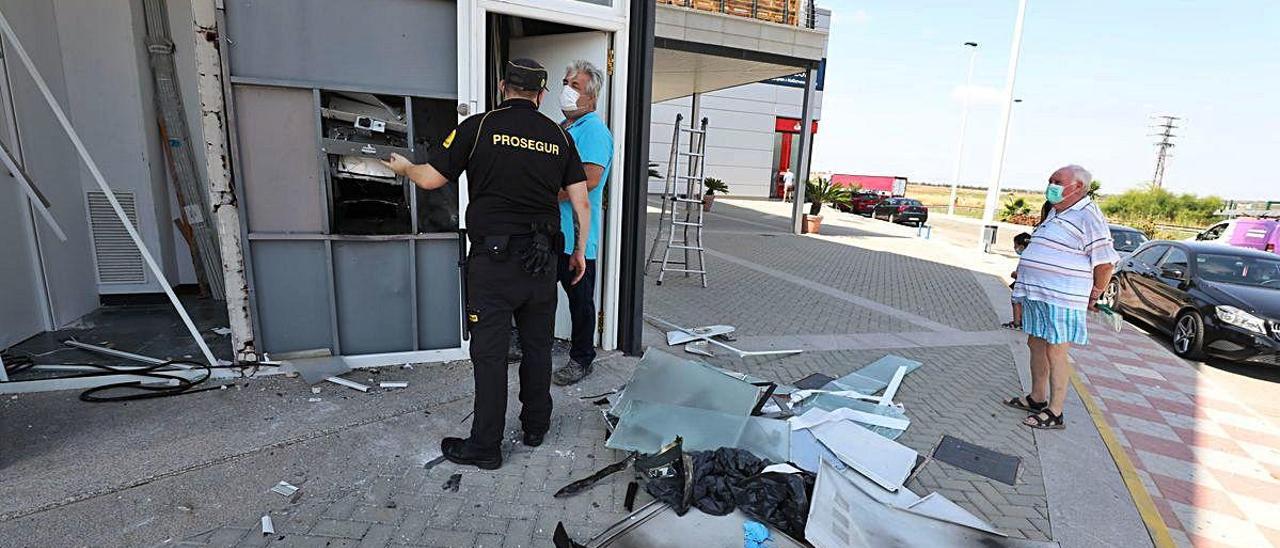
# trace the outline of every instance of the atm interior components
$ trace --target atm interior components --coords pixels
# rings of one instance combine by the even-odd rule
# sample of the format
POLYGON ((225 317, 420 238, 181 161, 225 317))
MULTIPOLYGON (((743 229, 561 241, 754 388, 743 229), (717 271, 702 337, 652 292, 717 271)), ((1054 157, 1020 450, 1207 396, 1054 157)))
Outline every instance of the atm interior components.
POLYGON ((323 142, 329 172, 332 224, 334 233, 374 235, 406 234, 411 232, 409 185, 379 162, 394 153, 413 158, 408 139, 408 126, 403 122, 405 100, 399 97, 341 92, 321 92, 323 142))

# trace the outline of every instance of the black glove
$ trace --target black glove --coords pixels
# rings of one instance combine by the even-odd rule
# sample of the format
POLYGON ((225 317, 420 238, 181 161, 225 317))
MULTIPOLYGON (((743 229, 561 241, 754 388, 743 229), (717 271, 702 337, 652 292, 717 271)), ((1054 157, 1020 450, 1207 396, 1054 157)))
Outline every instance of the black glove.
POLYGON ((535 231, 532 237, 530 244, 521 254, 521 258, 524 270, 535 276, 541 276, 547 272, 552 260, 551 246, 549 237, 543 231, 535 231))

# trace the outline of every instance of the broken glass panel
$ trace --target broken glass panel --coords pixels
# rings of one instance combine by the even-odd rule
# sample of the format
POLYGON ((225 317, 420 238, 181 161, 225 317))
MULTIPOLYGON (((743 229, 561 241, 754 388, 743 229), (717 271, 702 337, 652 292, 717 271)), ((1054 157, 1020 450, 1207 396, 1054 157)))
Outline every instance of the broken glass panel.
POLYGON ((908 374, 922 366, 922 363, 894 355, 886 355, 878 360, 856 371, 828 383, 823 389, 834 391, 850 390, 869 395, 875 394, 886 388, 900 366, 906 366, 908 374))
POLYGON ((626 386, 610 413, 618 417, 629 402, 635 400, 676 405, 709 410, 744 416, 750 415, 760 397, 760 388, 738 379, 726 375, 716 368, 699 362, 683 359, 651 347, 638 364, 632 379, 626 386))
POLYGON ((917 453, 908 447, 876 435, 860 425, 849 421, 825 422, 810 429, 821 443, 833 452, 845 463, 889 491, 900 490, 916 464, 917 453))
POLYGON ((1006 538, 966 526, 930 518, 885 504, 868 495, 849 480, 847 474, 839 472, 824 462, 819 473, 810 506, 811 510, 805 532, 806 540, 816 548, 843 548, 849 546, 920 546, 941 547, 997 546, 1009 548, 1044 548, 1057 545, 1053 542, 1006 538))
POLYGON ((632 451, 648 454, 655 453, 678 436, 683 437, 683 448, 688 451, 712 450, 724 447, 743 449, 772 462, 787 462, 790 454, 790 427, 786 421, 740 415, 641 400, 631 400, 622 407, 619 422, 606 444, 609 448, 632 451))
MULTIPOLYGON (((870 402, 827 393, 817 393, 803 400, 792 408, 792 412, 797 415, 802 415, 811 409, 817 408, 827 411, 835 411, 841 408, 847 408, 871 414, 900 419, 907 419, 905 413, 896 406, 883 406, 870 402)), ((870 430, 890 440, 895 440, 903 434, 904 430, 896 429, 883 426, 863 425, 870 430)))

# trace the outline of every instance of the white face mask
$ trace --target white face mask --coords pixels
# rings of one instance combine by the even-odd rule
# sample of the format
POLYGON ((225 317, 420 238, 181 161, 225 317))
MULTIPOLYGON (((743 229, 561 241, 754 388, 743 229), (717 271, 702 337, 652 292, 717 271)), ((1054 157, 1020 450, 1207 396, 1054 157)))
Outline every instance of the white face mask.
POLYGON ((570 86, 567 85, 562 88, 562 92, 560 98, 560 104, 562 111, 569 112, 573 112, 579 110, 578 102, 581 94, 570 86))

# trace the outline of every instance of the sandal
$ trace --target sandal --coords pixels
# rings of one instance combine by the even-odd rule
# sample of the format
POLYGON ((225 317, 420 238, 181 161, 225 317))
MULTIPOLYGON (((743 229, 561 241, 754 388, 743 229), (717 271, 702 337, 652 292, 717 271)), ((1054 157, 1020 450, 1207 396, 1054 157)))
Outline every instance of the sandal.
POLYGON ((1003 328, 1018 331, 1022 330, 1022 324, 1017 322, 1009 321, 1011 322, 1006 322, 1000 325, 1003 328))
POLYGON ((1033 413, 1041 411, 1047 407, 1048 402, 1037 402, 1029 394, 1021 397, 1012 398, 1003 402, 1004 405, 1033 413))
POLYGON ((1065 425, 1061 414, 1056 414, 1046 408, 1036 414, 1027 416, 1027 419, 1034 420, 1034 424, 1028 422, 1024 420, 1023 425, 1037 429, 1064 429, 1065 425))

